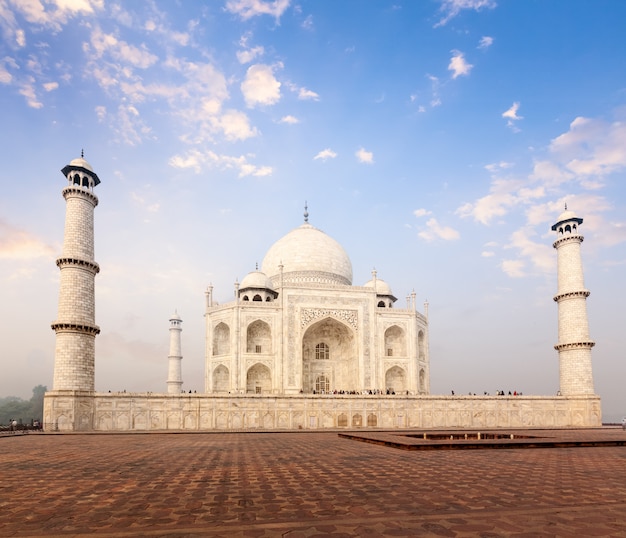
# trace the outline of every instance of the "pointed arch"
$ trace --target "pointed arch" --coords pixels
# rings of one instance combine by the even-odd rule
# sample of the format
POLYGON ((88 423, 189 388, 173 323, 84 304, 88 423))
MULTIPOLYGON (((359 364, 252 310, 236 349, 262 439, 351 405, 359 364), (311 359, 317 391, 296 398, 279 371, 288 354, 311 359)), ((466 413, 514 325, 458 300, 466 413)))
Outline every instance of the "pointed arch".
POLYGON ((246 392, 252 394, 264 394, 271 393, 272 389, 272 377, 270 369, 266 366, 260 363, 257 363, 248 370, 246 377, 246 392))
POLYGON ((385 346, 385 356, 406 357, 406 342, 405 331, 397 325, 393 325, 386 330, 384 338, 385 346))
POLYGON ((227 355, 230 351, 230 329, 228 325, 224 322, 220 322, 213 330, 213 355, 227 355))
POLYGON ((230 380, 229 371, 227 367, 223 365, 218 365, 213 372, 213 392, 228 392, 230 388, 230 380))
POLYGON ((396 393, 401 393, 406 391, 406 373, 404 369, 397 366, 395 366, 388 369, 385 374, 385 379, 386 389, 392 391, 396 393))
POLYGON ((249 324, 246 331, 246 345, 247 353, 260 353, 267 354, 272 353, 272 340, 271 329, 268 323, 261 320, 256 320, 249 324))

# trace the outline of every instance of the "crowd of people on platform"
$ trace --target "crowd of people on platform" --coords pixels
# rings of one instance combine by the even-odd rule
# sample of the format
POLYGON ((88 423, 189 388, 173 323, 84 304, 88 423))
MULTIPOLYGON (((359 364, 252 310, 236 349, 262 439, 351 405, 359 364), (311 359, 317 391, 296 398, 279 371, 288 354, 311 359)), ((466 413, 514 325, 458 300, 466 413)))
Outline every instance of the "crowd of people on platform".
MULTIPOLYGON (((522 392, 513 391, 512 393, 509 389, 508 394, 508 396, 522 396, 522 392)), ((495 395, 500 396, 505 396, 507 395, 504 390, 497 390, 495 394, 495 395)), ((486 396, 490 396, 490 392, 484 391, 483 395, 486 396)), ((476 396, 476 393, 472 393, 471 391, 467 394, 470 396, 476 396)), ((453 389, 451 392, 451 396, 455 396, 455 392, 453 389)))

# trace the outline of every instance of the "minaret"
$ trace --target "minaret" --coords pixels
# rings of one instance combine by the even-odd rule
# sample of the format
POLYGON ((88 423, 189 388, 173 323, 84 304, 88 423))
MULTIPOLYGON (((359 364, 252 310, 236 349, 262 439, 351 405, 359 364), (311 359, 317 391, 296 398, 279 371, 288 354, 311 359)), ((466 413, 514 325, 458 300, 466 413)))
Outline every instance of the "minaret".
POLYGON ((94 259, 94 210, 98 203, 98 199, 93 192, 94 187, 101 182, 81 153, 81 157, 73 160, 61 170, 68 182, 62 193, 66 203, 66 211, 63 250, 56 263, 60 270, 60 288, 57 320, 51 325, 56 334, 53 391, 94 391, 95 375, 95 337, 101 331, 95 323, 95 276, 100 270, 94 259))
POLYGON ((583 221, 565 206, 565 210, 551 229, 556 232, 557 238, 553 245, 557 252, 558 291, 554 298, 558 305, 558 344, 554 346, 559 355, 560 391, 563 396, 576 395, 593 395, 594 391, 592 371, 591 348, 596 344, 590 339, 586 307, 586 299, 590 293, 584 286, 583 271, 580 246, 584 238, 579 233, 579 228, 583 221))
POLYGON ((179 394, 182 389, 182 358, 181 343, 182 321, 176 311, 170 320, 170 338, 169 363, 167 385, 169 394, 179 394))

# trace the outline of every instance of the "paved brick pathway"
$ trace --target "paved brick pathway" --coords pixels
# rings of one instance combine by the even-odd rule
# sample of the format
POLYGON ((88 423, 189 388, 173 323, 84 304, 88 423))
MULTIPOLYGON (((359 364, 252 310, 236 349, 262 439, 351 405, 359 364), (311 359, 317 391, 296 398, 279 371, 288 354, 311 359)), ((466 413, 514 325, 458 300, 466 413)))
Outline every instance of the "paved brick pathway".
MULTIPOLYGON (((519 449, 411 451, 339 438, 337 433, 291 433, 248 433, 55 435, 35 434, 0 438, 0 536, 214 537, 429 536, 454 537, 521 537, 626 536, 626 446, 519 449)), ((608 429, 547 433, 572 439, 625 439, 626 431, 608 429)))

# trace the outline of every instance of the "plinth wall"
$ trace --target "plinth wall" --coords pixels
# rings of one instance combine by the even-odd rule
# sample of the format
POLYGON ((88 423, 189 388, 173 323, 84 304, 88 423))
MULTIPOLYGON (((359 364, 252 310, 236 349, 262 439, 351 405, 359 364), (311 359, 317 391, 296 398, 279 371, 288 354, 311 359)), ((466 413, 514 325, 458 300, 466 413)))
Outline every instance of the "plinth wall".
POLYGON ((601 405, 599 396, 407 396, 301 395, 285 396, 239 395, 209 396, 201 394, 103 393, 69 391, 53 391, 46 393, 44 401, 44 429, 48 431, 164 431, 254 430, 259 429, 286 430, 340 428, 380 428, 391 429, 420 428, 429 429, 452 428, 544 428, 601 427, 601 405))

